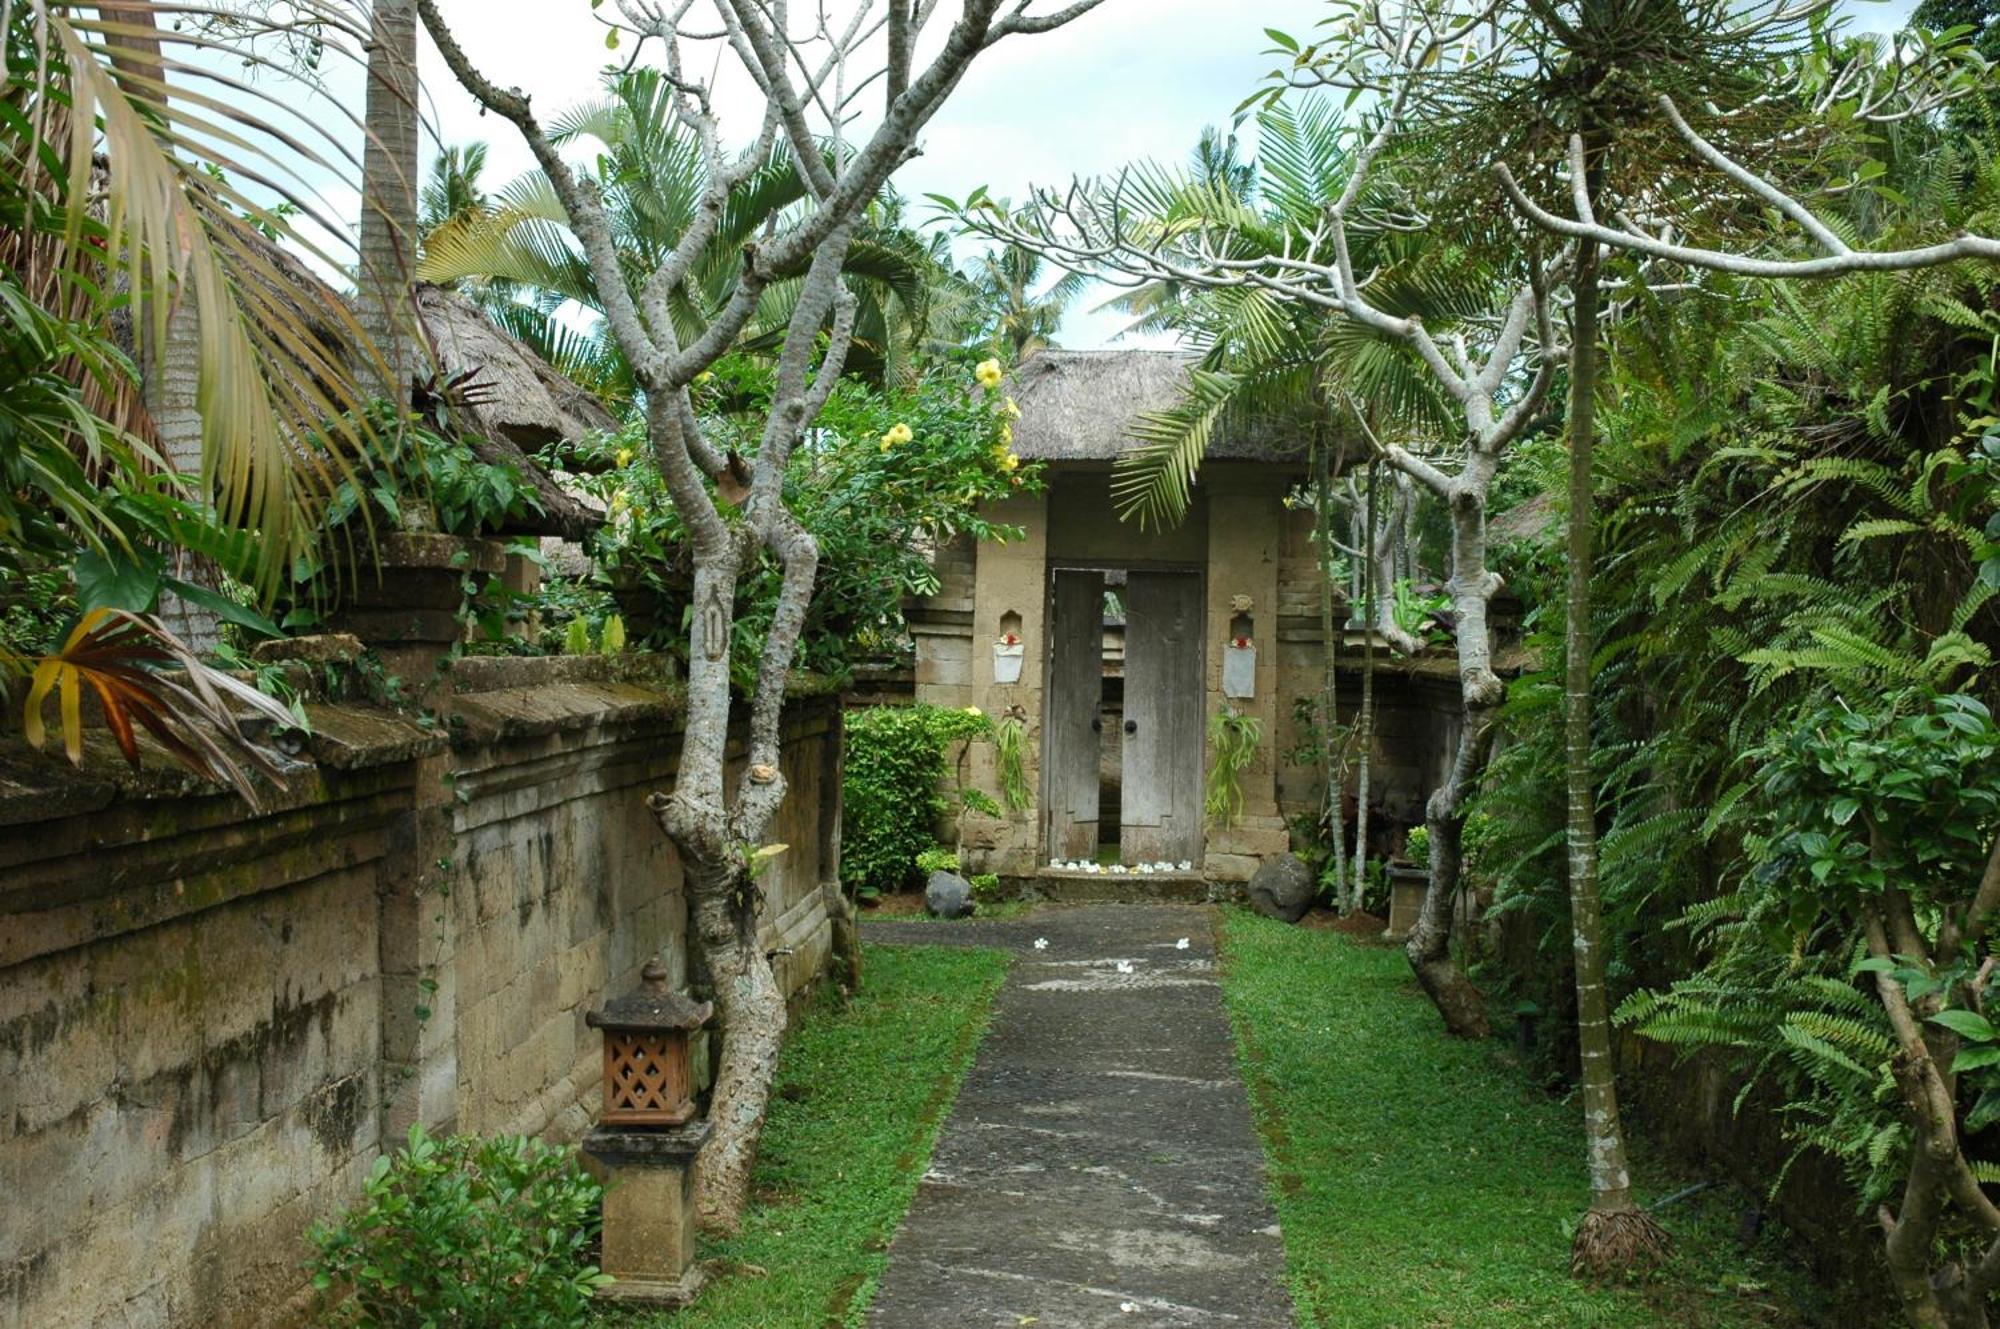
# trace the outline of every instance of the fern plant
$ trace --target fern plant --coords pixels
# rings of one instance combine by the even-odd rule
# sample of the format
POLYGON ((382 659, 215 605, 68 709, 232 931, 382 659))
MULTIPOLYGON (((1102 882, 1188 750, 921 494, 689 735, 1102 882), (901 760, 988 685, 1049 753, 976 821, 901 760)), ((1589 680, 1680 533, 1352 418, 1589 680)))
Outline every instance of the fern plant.
POLYGON ((1226 705, 1210 719, 1207 735, 1212 758, 1207 777, 1204 804, 1206 814, 1211 821, 1226 829, 1241 816, 1244 803, 1241 776, 1254 761, 1262 736, 1261 720, 1226 705))
POLYGON ((995 747, 996 769, 1001 792, 1001 803, 1010 811, 1022 811, 1030 805, 1030 793, 1024 770, 1026 723, 1020 716, 1011 714, 1002 717, 995 725, 993 739, 995 747))

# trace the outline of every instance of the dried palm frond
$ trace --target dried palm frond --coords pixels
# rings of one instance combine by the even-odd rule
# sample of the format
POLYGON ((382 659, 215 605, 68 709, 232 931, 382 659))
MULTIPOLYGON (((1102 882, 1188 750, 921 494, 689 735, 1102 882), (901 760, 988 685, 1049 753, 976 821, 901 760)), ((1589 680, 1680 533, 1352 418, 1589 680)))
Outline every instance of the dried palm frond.
POLYGON ((73 764, 81 765, 84 748, 83 700, 86 687, 96 699, 115 742, 130 765, 139 765, 138 730, 144 728, 179 765, 207 779, 229 784, 253 809, 258 805, 251 770, 283 785, 283 770, 277 756, 244 735, 238 721, 242 712, 281 728, 297 728, 299 720, 281 704, 240 680, 202 663, 188 646, 149 618, 121 610, 101 608, 85 612, 58 652, 33 660, 0 660, 32 674, 23 714, 25 736, 38 750, 48 741, 43 712, 52 693, 57 698, 64 751, 73 764))

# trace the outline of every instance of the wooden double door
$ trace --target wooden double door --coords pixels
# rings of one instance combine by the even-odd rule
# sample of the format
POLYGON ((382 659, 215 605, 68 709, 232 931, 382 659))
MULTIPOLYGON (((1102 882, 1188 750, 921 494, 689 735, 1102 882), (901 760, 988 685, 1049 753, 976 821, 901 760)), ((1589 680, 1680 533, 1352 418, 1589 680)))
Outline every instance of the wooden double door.
POLYGON ((1105 703, 1106 572, 1101 569, 1056 569, 1051 575, 1050 646, 1044 732, 1045 848, 1048 858, 1094 859, 1110 828, 1102 823, 1107 726, 1114 726, 1120 787, 1116 831, 1119 861, 1129 864, 1199 862, 1202 856, 1203 686, 1202 578, 1196 571, 1129 570, 1119 591, 1124 616, 1122 706, 1114 712, 1105 703))

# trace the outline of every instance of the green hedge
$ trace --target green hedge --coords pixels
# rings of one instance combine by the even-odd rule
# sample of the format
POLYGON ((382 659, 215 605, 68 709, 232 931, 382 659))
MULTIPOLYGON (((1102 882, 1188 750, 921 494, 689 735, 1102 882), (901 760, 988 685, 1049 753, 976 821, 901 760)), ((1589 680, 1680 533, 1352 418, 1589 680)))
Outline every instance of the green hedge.
POLYGON ((917 855, 935 846, 934 827, 939 818, 954 807, 946 786, 951 774, 944 757, 951 743, 991 734, 991 722, 978 711, 917 705, 862 709, 846 715, 841 862, 842 882, 862 894, 901 890, 913 880, 917 855))

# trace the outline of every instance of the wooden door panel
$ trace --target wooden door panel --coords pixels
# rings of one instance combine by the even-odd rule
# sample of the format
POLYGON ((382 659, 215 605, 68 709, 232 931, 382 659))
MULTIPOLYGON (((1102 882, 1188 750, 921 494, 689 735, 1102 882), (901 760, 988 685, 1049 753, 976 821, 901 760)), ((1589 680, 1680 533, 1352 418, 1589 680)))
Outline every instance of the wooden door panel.
POLYGON ((1125 594, 1125 721, 1120 842, 1122 860, 1127 863, 1199 861, 1202 841, 1202 655, 1200 578, 1192 573, 1136 572, 1129 573, 1125 594))
POLYGON ((1057 570, 1053 578, 1048 689, 1044 702, 1045 853, 1062 859, 1095 858, 1099 838, 1100 732, 1093 726, 1101 707, 1104 580, 1100 571, 1057 570))

